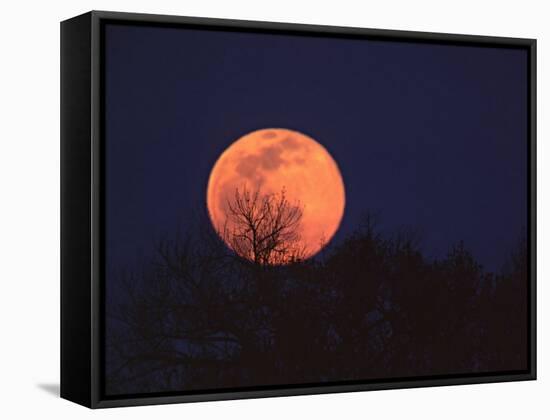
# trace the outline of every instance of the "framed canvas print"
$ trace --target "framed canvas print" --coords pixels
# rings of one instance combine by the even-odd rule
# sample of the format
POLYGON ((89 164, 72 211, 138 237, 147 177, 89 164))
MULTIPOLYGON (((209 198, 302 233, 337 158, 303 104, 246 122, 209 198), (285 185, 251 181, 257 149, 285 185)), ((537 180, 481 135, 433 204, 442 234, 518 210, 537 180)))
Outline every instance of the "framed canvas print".
POLYGON ((102 12, 90 12, 61 23, 61 396, 92 408, 133 405, 535 379, 535 40, 102 12))

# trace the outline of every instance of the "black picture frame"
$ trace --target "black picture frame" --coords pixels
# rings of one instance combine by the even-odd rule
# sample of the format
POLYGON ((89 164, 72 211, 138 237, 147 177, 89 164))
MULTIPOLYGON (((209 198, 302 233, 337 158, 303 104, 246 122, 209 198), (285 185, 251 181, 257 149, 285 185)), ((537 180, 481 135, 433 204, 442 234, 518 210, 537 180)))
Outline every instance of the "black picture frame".
POLYGON ((528 380, 536 380, 536 40, 510 38, 385 30, 171 16, 95 11, 61 22, 61 397, 91 408, 173 403, 374 390, 528 380), (205 393, 201 392, 106 397, 103 390, 102 365, 103 361, 104 261, 103 235, 104 229, 104 149, 102 144, 104 131, 103 59, 104 43, 103 30, 105 22, 116 22, 137 25, 152 25, 205 28, 228 31, 301 34, 362 39, 500 47, 525 49, 528 53, 529 168, 528 241, 529 268, 528 303, 529 317, 528 342, 529 368, 525 371, 393 379, 389 380, 258 387, 205 393))

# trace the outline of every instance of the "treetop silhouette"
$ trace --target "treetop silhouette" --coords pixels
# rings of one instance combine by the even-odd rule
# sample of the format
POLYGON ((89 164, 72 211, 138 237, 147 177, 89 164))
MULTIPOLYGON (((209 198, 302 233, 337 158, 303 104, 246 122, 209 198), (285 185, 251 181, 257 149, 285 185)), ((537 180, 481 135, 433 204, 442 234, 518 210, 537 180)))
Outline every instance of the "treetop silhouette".
POLYGON ((240 189, 236 188, 233 198, 227 200, 226 207, 226 222, 219 233, 222 238, 237 255, 261 265, 282 265, 302 260, 305 255, 306 248, 302 241, 300 232, 302 228, 301 223, 303 211, 299 203, 292 203, 288 200, 284 187, 280 192, 263 194, 259 189, 251 191, 244 186, 240 189))

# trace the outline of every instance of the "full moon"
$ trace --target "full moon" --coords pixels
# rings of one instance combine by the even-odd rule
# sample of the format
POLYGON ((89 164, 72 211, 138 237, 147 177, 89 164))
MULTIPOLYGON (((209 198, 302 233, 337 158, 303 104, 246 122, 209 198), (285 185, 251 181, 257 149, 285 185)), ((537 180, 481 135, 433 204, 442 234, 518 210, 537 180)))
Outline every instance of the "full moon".
MULTIPOLYGON (((343 216, 345 204, 345 190, 343 181, 338 165, 326 149, 311 137, 297 131, 280 128, 268 128, 254 131, 243 136, 230 145, 220 156, 211 170, 207 188, 207 207, 211 222, 218 233, 230 226, 232 222, 228 217, 228 205, 235 196, 235 192, 242 188, 252 191, 259 191, 260 195, 278 194, 283 190, 288 203, 300 205, 301 213, 298 234, 304 249, 304 257, 308 258, 316 254, 329 242, 336 232, 343 216)), ((221 235, 228 246, 234 249, 234 245, 221 235)))

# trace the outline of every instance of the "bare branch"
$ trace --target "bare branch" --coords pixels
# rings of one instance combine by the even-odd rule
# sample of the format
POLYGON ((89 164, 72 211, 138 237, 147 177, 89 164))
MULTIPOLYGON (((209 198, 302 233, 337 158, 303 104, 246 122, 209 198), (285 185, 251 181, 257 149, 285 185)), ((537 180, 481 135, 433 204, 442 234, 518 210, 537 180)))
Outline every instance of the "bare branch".
POLYGON ((233 199, 227 201, 226 220, 223 230, 220 234, 235 252, 241 257, 262 265, 279 265, 302 260, 305 255, 305 247, 301 241, 301 222, 303 213, 299 203, 291 204, 287 198, 284 187, 280 193, 261 194, 259 190, 251 192, 244 185, 242 189, 236 188, 233 199))

